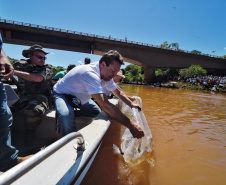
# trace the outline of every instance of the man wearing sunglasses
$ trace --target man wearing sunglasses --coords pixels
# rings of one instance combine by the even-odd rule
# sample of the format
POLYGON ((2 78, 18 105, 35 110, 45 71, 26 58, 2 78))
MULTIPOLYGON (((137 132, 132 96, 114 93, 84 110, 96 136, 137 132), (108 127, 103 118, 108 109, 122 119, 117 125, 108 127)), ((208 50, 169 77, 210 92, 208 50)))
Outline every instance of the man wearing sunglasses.
POLYGON ((29 146, 33 144, 35 140, 35 133, 36 127, 40 124, 41 120, 41 116, 48 110, 50 105, 49 101, 51 94, 51 80, 53 76, 53 72, 51 66, 52 65, 45 64, 47 52, 43 50, 42 46, 38 45, 32 45, 29 49, 23 50, 22 55, 29 59, 25 60, 22 60, 13 64, 14 68, 14 74, 18 77, 20 88, 18 93, 20 100, 15 104, 14 109, 17 110, 21 110, 25 117, 25 124, 26 130, 25 145, 29 146))

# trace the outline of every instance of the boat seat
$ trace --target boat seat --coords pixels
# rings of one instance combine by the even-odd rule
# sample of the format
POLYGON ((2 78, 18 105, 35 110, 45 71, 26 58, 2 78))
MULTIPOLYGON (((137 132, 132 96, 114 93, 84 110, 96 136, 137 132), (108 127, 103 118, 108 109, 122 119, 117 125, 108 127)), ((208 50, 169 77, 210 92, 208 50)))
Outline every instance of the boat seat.
MULTIPOLYGON (((20 155, 23 156, 39 151, 42 147, 47 146, 58 140, 63 137, 61 135, 56 133, 55 125, 56 125, 55 113, 55 109, 49 111, 44 115, 42 116, 42 120, 40 125, 38 125, 38 126, 35 133, 36 135, 35 144, 29 147, 25 146, 25 135, 26 129, 24 123, 25 116, 20 112, 13 113, 13 117, 12 134, 12 144, 20 151, 20 155)), ((79 130, 90 124, 94 119, 95 118, 85 117, 79 117, 75 119, 76 124, 76 128, 79 130)))

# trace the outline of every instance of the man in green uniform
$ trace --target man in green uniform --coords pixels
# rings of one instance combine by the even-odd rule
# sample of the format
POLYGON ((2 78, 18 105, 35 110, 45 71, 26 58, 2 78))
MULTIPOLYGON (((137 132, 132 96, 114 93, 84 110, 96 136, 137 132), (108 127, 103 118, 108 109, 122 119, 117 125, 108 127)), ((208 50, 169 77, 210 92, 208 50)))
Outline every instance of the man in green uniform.
POLYGON ((30 59, 26 60, 22 60, 18 62, 14 63, 14 75, 18 76, 20 87, 18 94, 20 99, 14 106, 16 110, 21 110, 25 116, 25 121, 26 133, 25 144, 29 145, 33 143, 35 138, 35 131, 37 127, 41 121, 41 117, 49 108, 49 99, 51 95, 51 80, 53 76, 53 72, 51 66, 52 65, 45 64, 46 57, 45 56, 49 53, 44 51, 40 45, 32 45, 28 50, 23 50, 22 55, 25 57, 30 59))
POLYGON ((53 80, 58 80, 64 77, 69 71, 75 67, 77 66, 74 64, 69 64, 66 71, 61 71, 57 73, 56 74, 53 78, 53 80))

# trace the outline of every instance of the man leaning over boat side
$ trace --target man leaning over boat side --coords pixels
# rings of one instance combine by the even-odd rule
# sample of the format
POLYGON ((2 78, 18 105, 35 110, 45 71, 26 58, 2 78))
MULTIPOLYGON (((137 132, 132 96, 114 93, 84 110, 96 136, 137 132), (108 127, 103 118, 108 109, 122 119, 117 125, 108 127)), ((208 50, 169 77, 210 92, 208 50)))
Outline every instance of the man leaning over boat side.
MULTIPOLYGON (((10 127, 12 126, 13 119, 12 114, 7 104, 7 97, 6 93, 5 88, 2 82, 0 80, 0 119, 1 117, 0 126, 0 172, 4 172, 6 171, 17 164, 32 156, 20 157, 18 156, 18 152, 19 152, 15 147, 11 145, 11 131, 10 127)), ((0 72, 1 78, 8 79, 12 77, 14 73, 14 69, 5 53, 4 52, 2 48, 2 42, 1 33, 0 35, 0 72)))
POLYGON ((25 121, 24 123, 26 128, 25 139, 25 145, 30 146, 35 143, 35 132, 37 127, 41 122, 41 116, 48 110, 50 105, 49 101, 51 96, 51 80, 53 76, 53 72, 50 64, 45 64, 47 52, 43 50, 42 46, 38 45, 32 45, 29 49, 23 50, 22 55, 29 60, 22 60, 13 64, 14 68, 15 68, 14 73, 19 79, 20 89, 18 95, 20 99, 14 106, 14 110, 22 110, 22 112, 25 116, 25 121))
POLYGON ((141 127, 136 123, 125 116, 116 106, 109 102, 104 92, 103 88, 107 87, 106 88, 110 91, 116 96, 132 108, 137 108, 141 110, 140 106, 132 102, 125 94, 120 92, 114 82, 113 77, 117 74, 120 69, 121 65, 124 64, 122 57, 117 51, 110 50, 101 57, 100 61, 87 65, 81 65, 73 69, 63 78, 55 84, 54 88, 54 97, 55 105, 58 116, 58 126, 60 134, 64 136, 72 132, 76 131, 75 122, 74 107, 72 101, 76 102, 81 111, 80 112, 86 115, 83 116, 97 116, 101 111, 95 102, 91 99, 92 97, 96 101, 103 111, 107 113, 111 118, 117 121, 127 127, 135 138, 140 138, 144 136, 144 133, 141 127), (72 100, 67 96, 73 96, 72 100))

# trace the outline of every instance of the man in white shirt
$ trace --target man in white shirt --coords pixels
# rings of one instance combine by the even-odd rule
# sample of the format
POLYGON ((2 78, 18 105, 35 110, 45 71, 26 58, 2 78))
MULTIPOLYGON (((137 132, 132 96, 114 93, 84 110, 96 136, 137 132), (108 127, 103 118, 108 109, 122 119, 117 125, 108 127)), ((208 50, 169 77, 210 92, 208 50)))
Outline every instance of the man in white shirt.
POLYGON ((143 130, 139 125, 128 118, 114 105, 109 102, 104 92, 103 88, 105 88, 132 108, 136 108, 141 109, 140 106, 134 103, 122 92, 118 90, 113 80, 113 77, 116 76, 123 62, 122 56, 116 51, 110 50, 109 52, 103 55, 99 62, 97 62, 87 65, 82 65, 72 69, 72 70, 54 86, 54 95, 56 110, 59 116, 58 120, 60 133, 64 136, 72 132, 76 131, 74 120, 74 109, 72 101, 67 96, 73 95, 75 103, 79 104, 80 112, 82 112, 88 116, 94 116, 98 115, 101 110, 91 98, 93 98, 98 103, 102 110, 106 112, 111 118, 119 122, 127 127, 135 138, 140 138, 144 136, 143 130))

